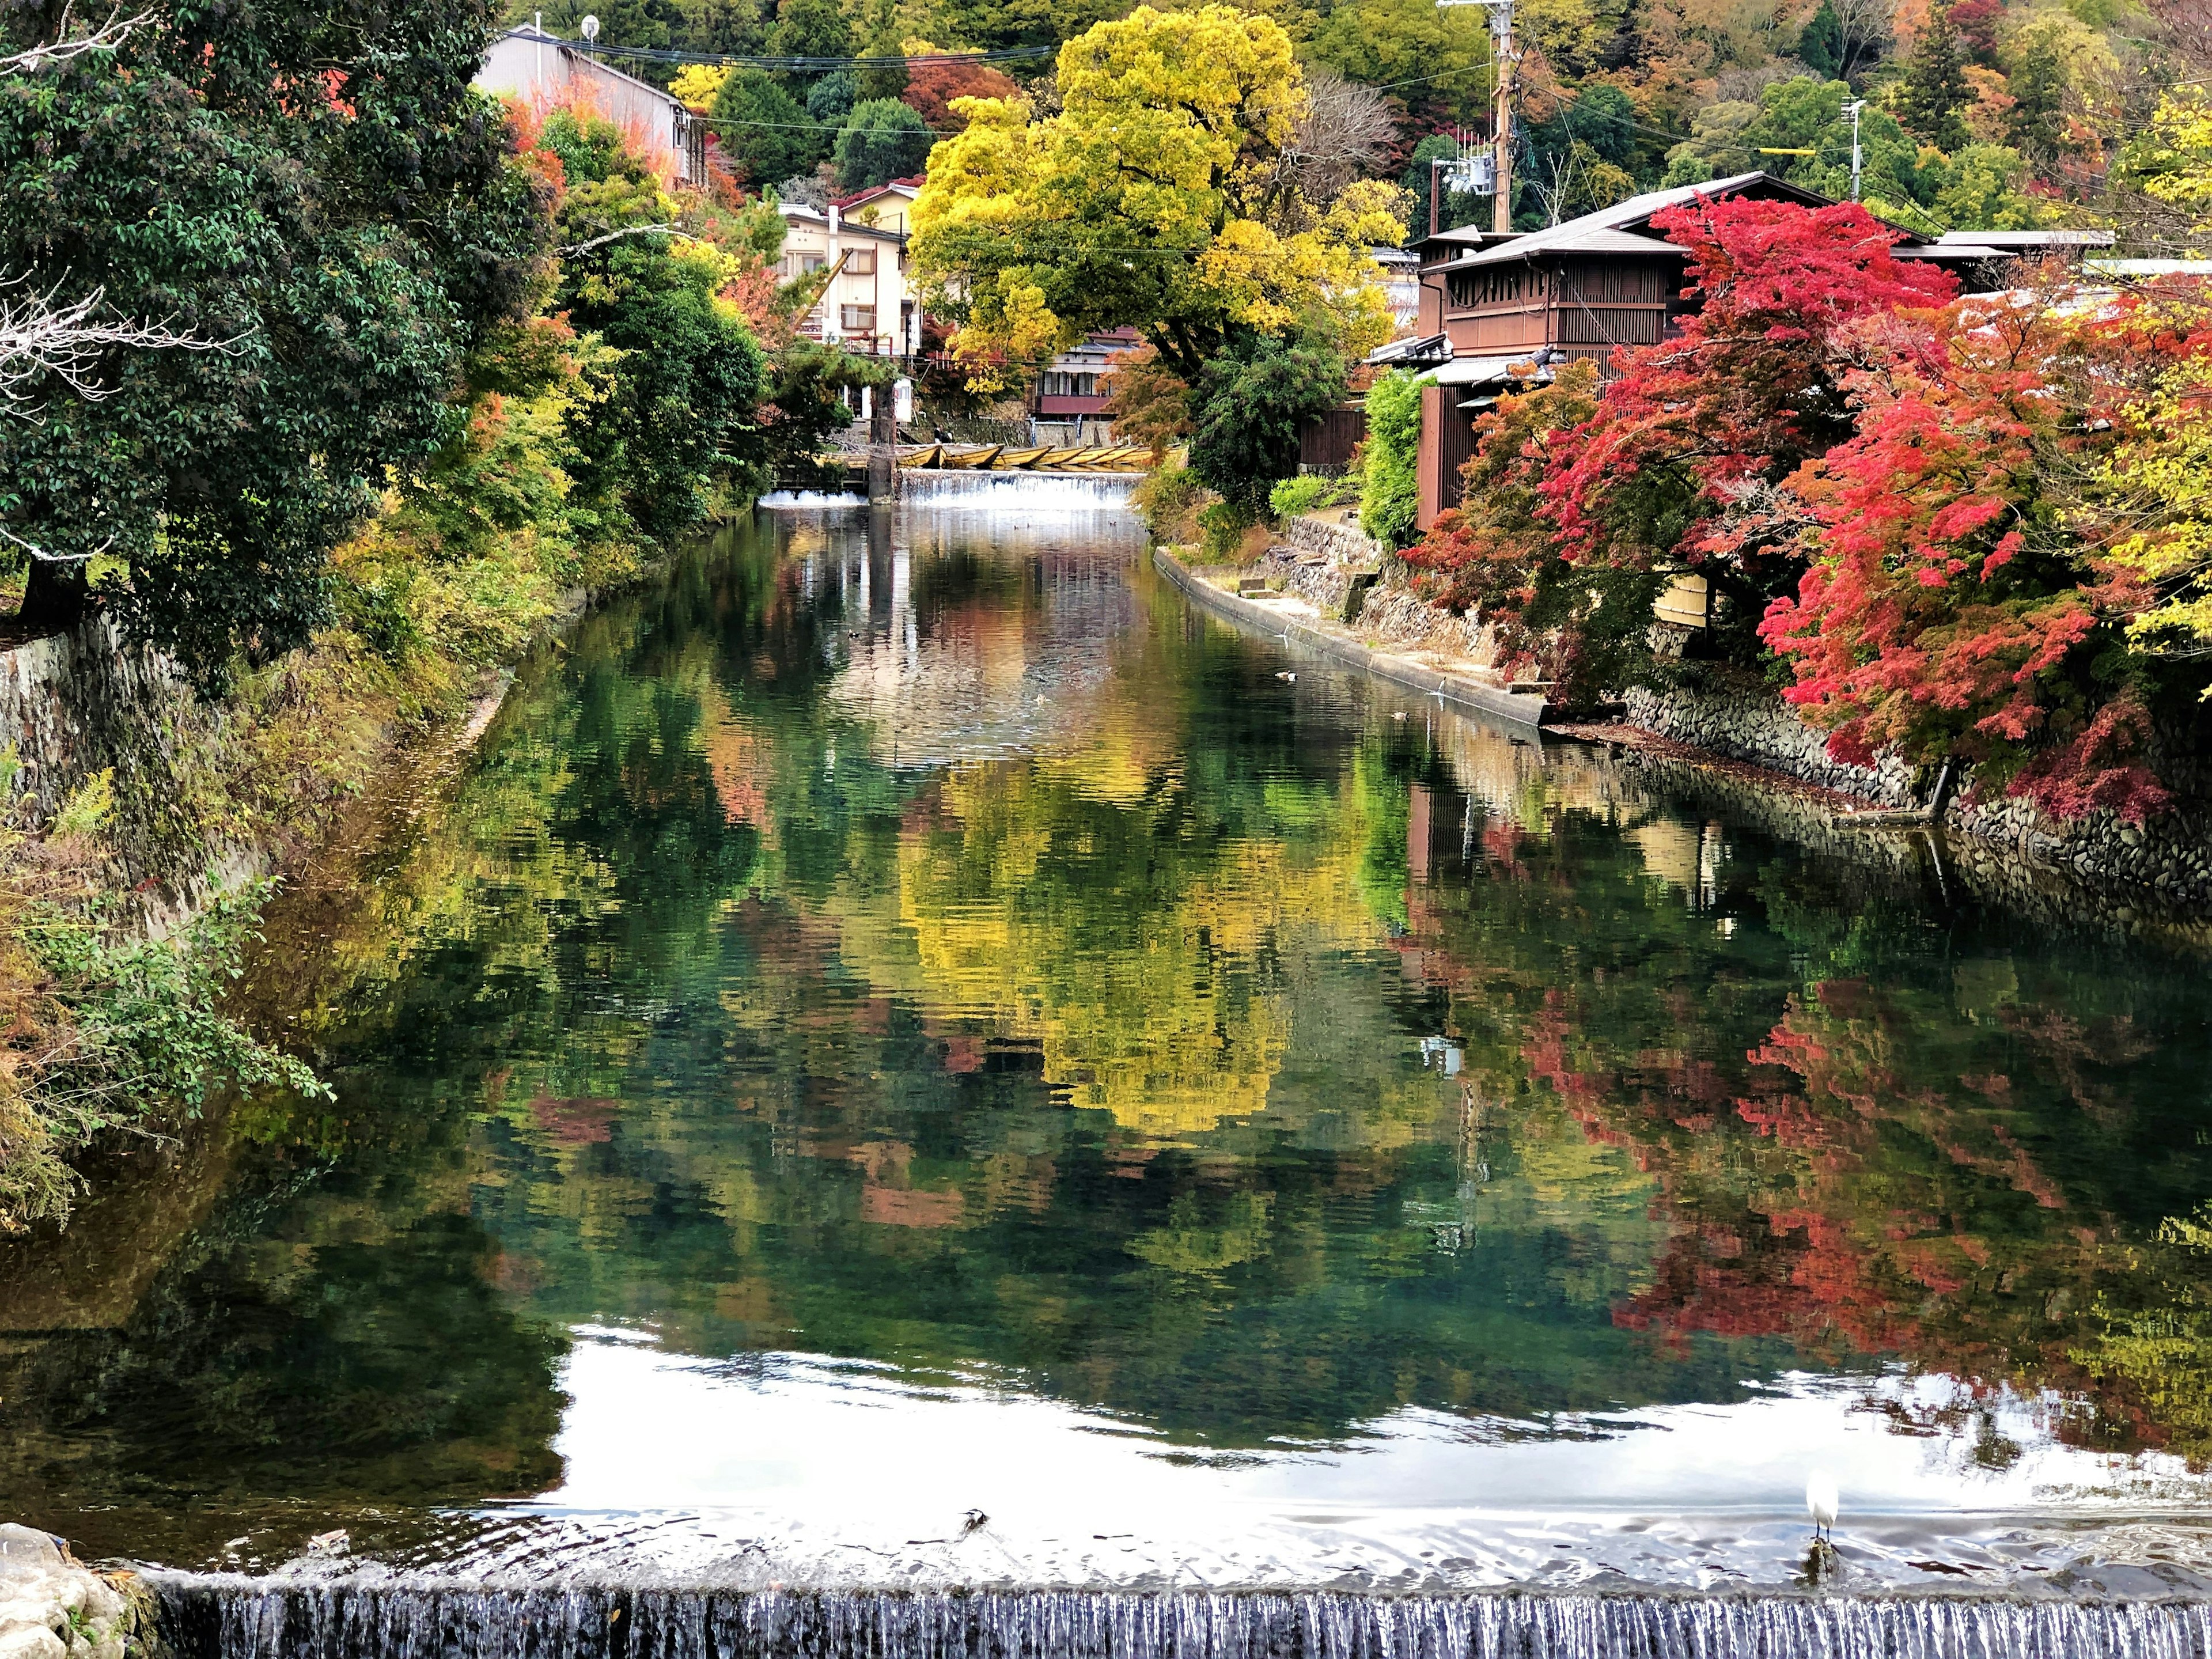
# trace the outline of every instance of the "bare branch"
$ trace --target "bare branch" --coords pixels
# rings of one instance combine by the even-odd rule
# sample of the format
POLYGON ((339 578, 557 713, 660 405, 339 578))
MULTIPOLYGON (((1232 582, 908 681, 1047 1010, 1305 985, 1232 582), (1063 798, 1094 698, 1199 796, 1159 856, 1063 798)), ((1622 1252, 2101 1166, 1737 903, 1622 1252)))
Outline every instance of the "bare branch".
POLYGON ((563 258, 576 255, 629 235, 649 233, 676 233, 679 228, 673 224, 662 223, 617 229, 578 244, 563 246, 558 250, 563 258))
POLYGON ((105 353, 119 349, 162 349, 234 353, 241 348, 243 337, 221 342, 172 328, 168 322, 111 321, 100 317, 105 290, 97 287, 76 300, 58 304, 58 283, 43 291, 29 287, 27 275, 0 278, 0 413, 29 413, 28 388, 42 376, 54 374, 88 402, 104 399, 114 391, 94 378, 105 353))
POLYGON ((0 76, 20 73, 35 73, 44 68, 93 52, 115 52, 133 31, 155 22, 157 14, 151 9, 125 18, 119 5, 112 9, 106 21, 88 33, 71 34, 70 4, 64 4, 55 41, 0 58, 0 76))

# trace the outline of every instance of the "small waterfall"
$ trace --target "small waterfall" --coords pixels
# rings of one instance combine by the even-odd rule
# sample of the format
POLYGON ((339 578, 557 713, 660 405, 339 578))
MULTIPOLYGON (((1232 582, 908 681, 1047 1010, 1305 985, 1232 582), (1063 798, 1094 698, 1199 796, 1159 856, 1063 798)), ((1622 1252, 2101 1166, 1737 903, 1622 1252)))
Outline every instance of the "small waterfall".
POLYGON ((1495 1592, 1449 1597, 1345 1594, 699 1589, 651 1586, 498 1586, 425 1579, 294 1580, 149 1574, 161 1603, 162 1632, 179 1659, 2212 1659, 2212 1607, 2184 1601, 2096 1602, 2053 1599, 1495 1592))
POLYGON ((1048 511, 1093 511, 1124 507, 1139 477, 1134 475, 1036 472, 912 470, 901 474, 901 502, 915 506, 1006 507, 1048 511))

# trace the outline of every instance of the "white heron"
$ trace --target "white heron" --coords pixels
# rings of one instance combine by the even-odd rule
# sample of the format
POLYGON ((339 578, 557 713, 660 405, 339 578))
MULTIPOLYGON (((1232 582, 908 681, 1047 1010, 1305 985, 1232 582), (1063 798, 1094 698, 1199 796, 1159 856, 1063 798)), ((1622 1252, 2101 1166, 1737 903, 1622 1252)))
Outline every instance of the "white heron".
POLYGON ((1835 1477, 1825 1469, 1815 1469, 1809 1476, 1806 1490, 1807 1507, 1815 1523, 1817 1540, 1826 1541, 1826 1534, 1833 1526, 1838 1513, 1839 1498, 1835 1477))

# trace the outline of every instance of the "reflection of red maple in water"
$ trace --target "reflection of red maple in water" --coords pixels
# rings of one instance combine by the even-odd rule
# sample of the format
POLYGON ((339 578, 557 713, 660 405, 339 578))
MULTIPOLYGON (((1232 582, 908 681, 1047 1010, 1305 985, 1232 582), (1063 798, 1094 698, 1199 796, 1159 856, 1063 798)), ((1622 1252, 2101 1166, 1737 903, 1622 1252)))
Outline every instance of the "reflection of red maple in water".
MULTIPOLYGON (((2095 1405, 2061 1404, 2046 1413, 2058 1439, 2109 1447, 2160 1444, 2166 1436, 2123 1384, 2093 1376, 2078 1358, 2100 1288, 2125 1264, 2109 1217, 2081 1211, 2021 1138, 2014 1079, 1985 1062, 1944 1070, 1947 1054, 1907 1000, 1883 987, 1834 980, 1788 1002, 1780 1020, 1735 1063, 1672 1047, 1627 1050, 1602 1034, 1623 1012, 1601 975, 1562 984, 1467 964, 1443 946, 1449 921, 1409 890, 1409 929, 1399 949, 1409 969, 1509 1019, 1526 1079, 1561 1103, 1593 1142, 1619 1147, 1659 1184, 1658 1208, 1674 1225, 1647 1288, 1615 1308, 1615 1322, 1675 1347, 1696 1335, 1785 1339, 1808 1356, 1840 1364, 1853 1355, 1897 1355, 1915 1370, 1952 1374, 1977 1393, 2009 1384, 2031 1399, 2047 1389, 2095 1405)), ((2148 1045, 2131 1031, 2046 1031, 2038 1015, 2008 1010, 1996 1024, 2031 1048, 2039 1079, 2057 1079, 2082 1112, 2100 1121, 2114 1114, 2087 1073, 2087 1056, 2117 1042, 2131 1059, 2148 1045)), ((1715 1011, 1689 982, 1644 989, 1676 1032, 1710 1031, 1715 1011)))
POLYGON ((620 1100, 596 1097, 556 1098, 541 1093, 532 1099, 529 1106, 534 1121, 560 1144, 569 1146, 605 1144, 611 1140, 612 1124, 623 1109, 620 1100))

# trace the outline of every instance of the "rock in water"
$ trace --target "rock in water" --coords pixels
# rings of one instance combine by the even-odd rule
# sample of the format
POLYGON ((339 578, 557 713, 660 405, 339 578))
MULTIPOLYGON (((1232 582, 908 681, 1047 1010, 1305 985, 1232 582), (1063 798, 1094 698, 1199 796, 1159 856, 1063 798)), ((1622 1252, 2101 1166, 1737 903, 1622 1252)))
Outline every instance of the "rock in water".
POLYGON ((52 1536, 26 1526, 0 1524, 0 1659, 124 1659, 127 1638, 137 1620, 131 1603, 103 1577, 76 1563, 52 1536))

